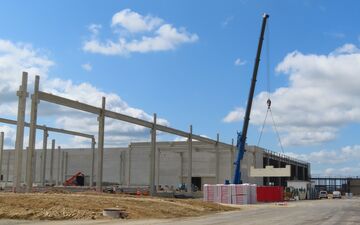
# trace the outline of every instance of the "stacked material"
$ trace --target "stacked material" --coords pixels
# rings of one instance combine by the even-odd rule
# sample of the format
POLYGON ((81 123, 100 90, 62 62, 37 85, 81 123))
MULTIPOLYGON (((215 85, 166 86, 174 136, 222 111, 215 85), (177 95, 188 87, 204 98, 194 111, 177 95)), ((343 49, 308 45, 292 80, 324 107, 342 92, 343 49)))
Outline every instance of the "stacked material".
POLYGON ((231 204, 232 202, 232 190, 230 185, 217 184, 217 200, 216 202, 220 203, 231 204))
POLYGON ((231 185, 232 189, 232 204, 241 204, 241 205, 250 203, 250 187, 248 184, 244 184, 238 185, 233 184, 231 185))
POLYGON ((211 202, 223 203, 228 204, 256 204, 256 184, 229 184, 231 185, 219 184, 213 185, 209 184, 205 184, 203 190, 204 201, 211 202))
POLYGON ((214 185, 205 184, 203 190, 203 197, 204 201, 211 202, 216 202, 217 200, 217 187, 218 186, 214 185))

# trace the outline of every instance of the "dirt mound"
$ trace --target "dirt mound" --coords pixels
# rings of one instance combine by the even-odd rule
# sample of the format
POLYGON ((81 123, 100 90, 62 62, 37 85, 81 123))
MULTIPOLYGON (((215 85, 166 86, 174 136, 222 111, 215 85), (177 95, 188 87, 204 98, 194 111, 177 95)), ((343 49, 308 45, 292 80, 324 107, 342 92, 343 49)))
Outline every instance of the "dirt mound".
POLYGON ((203 202, 202 200, 192 199, 169 199, 150 197, 143 197, 114 194, 84 193, 79 194, 63 193, 58 193, 62 191, 53 190, 47 193, 20 194, 10 193, 0 193, 0 218, 17 219, 63 220, 70 219, 104 219, 101 212, 105 208, 119 208, 127 212, 129 219, 160 218, 170 218, 194 216, 198 216, 210 213, 235 210, 239 210, 236 208, 210 203, 203 202))

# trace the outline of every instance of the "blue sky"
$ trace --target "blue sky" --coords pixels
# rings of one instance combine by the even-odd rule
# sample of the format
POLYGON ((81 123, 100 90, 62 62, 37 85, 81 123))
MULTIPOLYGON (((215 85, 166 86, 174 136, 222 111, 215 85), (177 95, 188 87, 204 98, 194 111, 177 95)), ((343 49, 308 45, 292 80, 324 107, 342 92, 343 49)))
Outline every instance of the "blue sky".
MULTIPOLYGON (((3 85, 0 89, 4 96, 17 88, 22 70, 26 69, 40 74, 49 91, 98 106, 102 94, 110 98, 109 108, 148 120, 155 111, 165 124, 184 130, 193 124, 195 133, 215 138, 218 131, 222 141, 230 143, 242 126, 242 110, 245 108, 263 12, 270 13, 268 35, 265 41, 256 90, 256 96, 248 138, 248 144, 256 144, 259 137, 259 130, 265 115, 267 94, 266 63, 270 64, 271 97, 273 101, 273 111, 285 149, 286 153, 313 162, 313 174, 340 175, 359 175, 360 144, 356 135, 359 131, 360 107, 356 85, 360 83, 359 39, 360 31, 356 25, 360 4, 356 1, 249 1, 237 1, 2 1, 0 11, 0 63, 0 75, 3 85), (266 42, 269 42, 269 61, 266 56, 266 42), (136 18, 145 24, 136 24, 136 18)), ((94 117, 77 115, 73 118, 65 111, 60 112, 50 109, 40 117, 38 122, 69 129, 96 133, 96 124, 92 124, 94 117)), ((130 141, 147 139, 147 130, 109 122, 108 145, 122 145, 130 141)), ((276 136, 269 124, 259 145, 280 152, 276 136)), ((0 113, 3 117, 14 118, 14 95, 8 99, 3 96, 0 113)), ((14 140, 14 127, 7 127, 7 145, 12 147, 14 140)), ((82 141, 59 137, 60 142, 82 145, 82 141)), ((46 104, 39 109, 47 109, 46 104)))

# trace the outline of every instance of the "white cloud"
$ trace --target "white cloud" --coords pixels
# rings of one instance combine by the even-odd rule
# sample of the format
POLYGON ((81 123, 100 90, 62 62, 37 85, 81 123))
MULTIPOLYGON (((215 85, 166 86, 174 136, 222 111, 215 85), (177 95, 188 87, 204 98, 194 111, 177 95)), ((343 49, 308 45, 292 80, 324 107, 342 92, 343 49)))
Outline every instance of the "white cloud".
MULTIPOLYGON (((270 93, 273 114, 285 146, 306 145, 317 144, 334 140, 340 128, 347 124, 360 122, 360 99, 356 96, 360 96, 360 51, 355 45, 347 44, 338 48, 327 55, 303 54, 297 51, 288 54, 277 66, 276 71, 283 74, 288 75, 289 83, 289 87, 281 87, 270 93)), ((255 125, 262 125, 267 108, 266 104, 269 94, 266 92, 260 92, 254 99, 253 108, 250 122, 255 125)), ((222 120, 226 122, 233 122, 242 120, 243 108, 236 108, 222 120)))
POLYGON ((89 72, 92 71, 92 65, 89 63, 84 63, 86 64, 82 64, 81 67, 85 70, 89 72))
MULTIPOLYGON (((89 83, 83 83, 75 84, 70 80, 66 80, 48 77, 48 72, 50 67, 55 64, 40 52, 29 45, 12 43, 13 42, 0 39, 0 112, 2 116, 14 118, 17 114, 17 99, 16 92, 21 82, 21 74, 23 70, 29 72, 29 82, 28 87, 32 93, 34 75, 40 75, 40 90, 96 106, 100 106, 102 97, 106 96, 106 108, 110 110, 146 120, 152 121, 152 116, 140 109, 134 108, 130 106, 116 94, 103 92, 89 83)), ((47 125, 97 135, 98 129, 96 115, 91 115, 51 104, 50 103, 40 102, 38 114, 38 122, 51 120, 55 123, 47 125)), ((146 128, 133 125, 124 122, 106 119, 106 145, 116 146, 128 144, 130 141, 143 140, 149 137, 149 132, 146 128)), ((13 127, 3 126, 0 129, 6 132, 6 144, 9 145, 15 141, 15 133, 13 127)), ((78 144, 85 139, 74 138, 68 145, 74 144, 78 144)), ((167 121, 158 117, 158 123, 165 125, 170 125, 167 121)), ((27 117, 30 111, 27 107, 27 117)), ((28 98, 28 107, 30 102, 28 98)))
POLYGON ((154 29, 163 23, 163 21, 161 18, 150 16, 152 15, 143 16, 139 14, 136 12, 134 12, 130 9, 125 9, 121 11, 116 13, 112 18, 112 26, 120 26, 132 33, 150 31, 154 29))
MULTIPOLYGON (((101 41, 90 28, 90 30, 93 34, 90 39, 85 42, 82 49, 86 52, 97 53, 107 55, 127 55, 134 52, 141 53, 161 51, 172 50, 176 49, 180 45, 184 43, 192 43, 198 41, 198 35, 187 32, 185 28, 177 28, 170 24, 164 22, 161 18, 155 17, 149 15, 143 16, 129 9, 125 9, 113 15, 112 22, 112 28, 115 29, 119 27, 122 28, 121 32, 117 32, 114 29, 114 33, 118 33, 118 37, 115 41, 111 40, 101 41), (131 36, 124 34, 126 32, 131 33, 131 36), (145 33, 143 34, 137 34, 139 33, 145 33)), ((98 28, 95 33, 98 34, 98 28)))
POLYGON ((234 65, 239 66, 245 65, 247 62, 243 60, 242 60, 239 58, 237 58, 234 63, 234 65))

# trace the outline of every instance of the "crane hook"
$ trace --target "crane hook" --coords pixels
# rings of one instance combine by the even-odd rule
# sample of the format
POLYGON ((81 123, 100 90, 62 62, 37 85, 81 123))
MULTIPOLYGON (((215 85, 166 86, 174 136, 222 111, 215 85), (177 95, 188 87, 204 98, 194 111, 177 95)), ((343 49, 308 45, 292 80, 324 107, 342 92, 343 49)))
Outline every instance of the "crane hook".
POLYGON ((269 99, 268 98, 267 103, 268 109, 270 109, 271 105, 271 100, 269 99))

